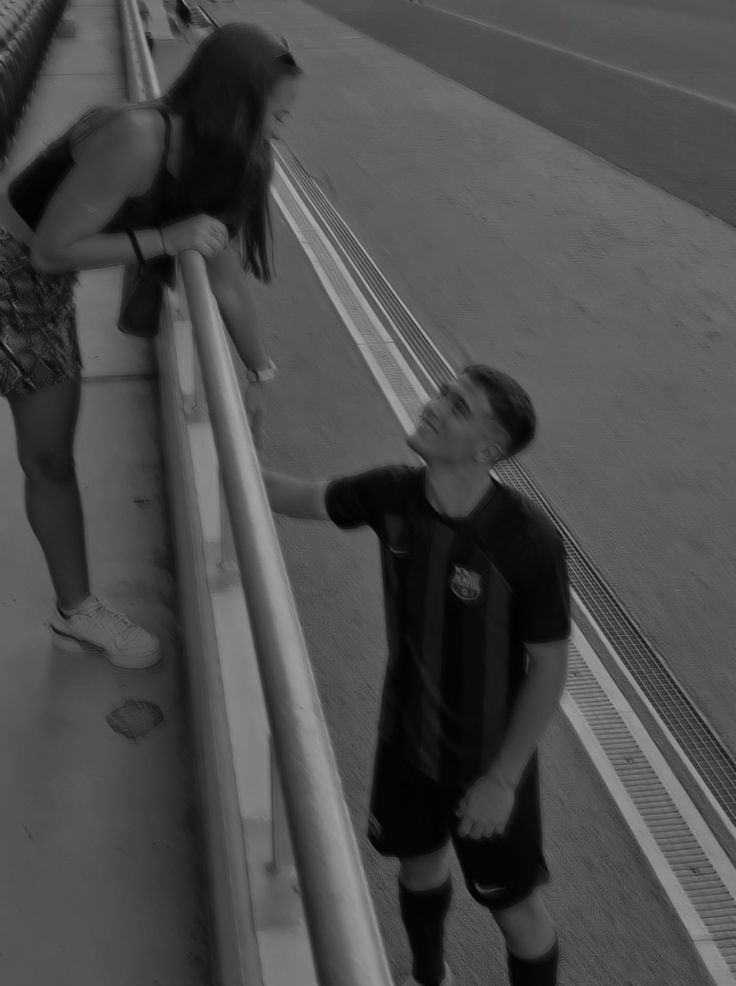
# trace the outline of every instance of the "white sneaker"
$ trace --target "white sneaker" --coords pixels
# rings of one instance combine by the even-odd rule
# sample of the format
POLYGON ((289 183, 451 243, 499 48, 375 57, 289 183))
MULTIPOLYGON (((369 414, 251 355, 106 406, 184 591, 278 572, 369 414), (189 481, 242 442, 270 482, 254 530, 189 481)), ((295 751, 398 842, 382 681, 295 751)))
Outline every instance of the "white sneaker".
MULTIPOLYGON (((449 966, 445 962, 445 973, 440 986, 453 986, 453 976, 449 966)), ((404 986, 419 986, 416 980, 411 976, 405 981, 404 986)))
POLYGON ((63 651, 102 653, 116 667, 127 669, 146 669, 158 663, 162 655, 160 643, 156 637, 137 625, 96 596, 91 596, 80 608, 67 617, 57 608, 51 621, 52 638, 55 646, 63 651))

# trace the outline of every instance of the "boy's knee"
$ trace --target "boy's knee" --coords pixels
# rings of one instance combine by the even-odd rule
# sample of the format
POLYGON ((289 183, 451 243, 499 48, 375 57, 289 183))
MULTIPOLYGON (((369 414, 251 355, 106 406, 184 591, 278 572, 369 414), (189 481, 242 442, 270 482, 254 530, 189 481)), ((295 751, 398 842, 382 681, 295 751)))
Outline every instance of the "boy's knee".
POLYGON ((400 870, 399 877, 400 881, 407 890, 419 891, 431 889, 440 886, 449 876, 449 846, 445 846, 433 853, 415 857, 402 858, 400 862, 400 870))
POLYGON ((537 887, 527 898, 509 908, 493 909, 491 912, 507 942, 515 953, 524 957, 534 956, 546 953, 552 946, 556 938, 556 929, 537 887))
POLYGON ((528 926, 551 919, 538 888, 535 888, 527 897, 510 907, 498 908, 494 909, 494 916, 500 926, 528 926))

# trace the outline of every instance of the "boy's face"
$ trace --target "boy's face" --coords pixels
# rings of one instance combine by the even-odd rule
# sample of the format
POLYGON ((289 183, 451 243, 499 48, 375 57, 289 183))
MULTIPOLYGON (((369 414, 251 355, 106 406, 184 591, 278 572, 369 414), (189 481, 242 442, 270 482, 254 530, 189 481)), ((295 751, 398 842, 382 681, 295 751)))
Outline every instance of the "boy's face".
POLYGON ((435 462, 460 465, 486 462, 489 467, 500 458, 508 440, 500 424, 495 418, 485 392, 465 374, 441 386, 437 397, 426 405, 418 425, 408 440, 409 446, 429 464, 435 462))

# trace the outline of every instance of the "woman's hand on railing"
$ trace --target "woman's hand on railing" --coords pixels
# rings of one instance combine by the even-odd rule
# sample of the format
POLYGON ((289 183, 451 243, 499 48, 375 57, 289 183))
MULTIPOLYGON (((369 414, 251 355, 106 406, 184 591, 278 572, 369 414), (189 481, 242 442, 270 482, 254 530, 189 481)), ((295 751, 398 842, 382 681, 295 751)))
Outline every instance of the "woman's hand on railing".
POLYGON ((171 256, 175 256, 188 249, 195 250, 207 259, 217 256, 227 247, 230 239, 230 234, 226 226, 221 222, 213 217, 203 214, 163 227, 161 231, 163 244, 167 254, 171 256))

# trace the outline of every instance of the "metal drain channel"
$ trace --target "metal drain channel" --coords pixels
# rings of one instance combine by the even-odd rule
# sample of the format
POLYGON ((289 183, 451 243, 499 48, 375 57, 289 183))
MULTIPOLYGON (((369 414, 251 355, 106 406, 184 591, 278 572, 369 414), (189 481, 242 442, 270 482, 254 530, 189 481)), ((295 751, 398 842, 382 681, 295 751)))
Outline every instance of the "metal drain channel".
MULTIPOLYGON (((719 848, 714 838, 706 839, 702 831, 697 834, 674 802, 663 779, 666 767, 659 773, 626 723, 635 717, 627 708, 617 708, 609 694, 615 694, 616 685, 610 680, 607 694, 605 686, 606 673, 599 667, 597 676, 574 643, 570 648, 567 695, 584 719, 624 788, 628 799, 650 834, 656 846, 643 846, 663 886, 670 871, 689 901, 690 907, 676 907, 690 936, 701 953, 716 983, 736 982, 736 872, 728 860, 717 859, 719 848), (717 950, 728 972, 721 968, 709 948, 717 950)), ((574 717, 569 717, 574 728, 581 734, 574 717)), ((674 788, 678 788, 674 776, 669 783, 674 788)))
MULTIPOLYGON (((497 470, 502 480, 537 503, 555 523, 564 538, 573 589, 592 616, 621 662, 655 710, 732 827, 736 827, 736 762, 714 729, 674 677, 662 656, 656 652, 564 524, 521 466, 513 460, 500 465, 497 470)), ((322 230, 346 264, 368 290, 379 311, 395 326, 407 357, 418 364, 426 377, 436 386, 454 370, 407 308, 311 176, 290 151, 279 148, 276 154, 284 171, 309 205, 322 230)))
MULTIPOLYGON (((716 986, 732 986, 736 981, 736 871, 608 672, 576 628, 577 644, 571 645, 569 678, 562 705, 570 722, 579 735, 637 841, 643 849, 716 986)), ((292 168, 277 168, 273 191, 275 200, 315 268, 322 283, 404 427, 408 431, 426 395, 417 375, 405 376, 406 361, 363 293, 361 281, 354 278, 355 266, 324 226, 327 221, 314 207, 292 168)), ((444 377, 450 368, 441 356, 444 377)), ((437 350, 428 339, 424 351, 437 350)), ((355 252, 368 256, 357 243, 355 252)), ((406 351, 411 358, 411 346, 405 343, 406 351)), ((392 292, 386 284, 383 293, 392 292)), ((428 371, 434 379, 437 370, 428 371)))

